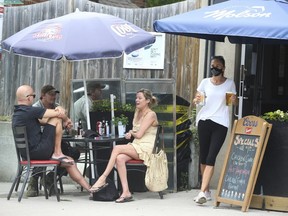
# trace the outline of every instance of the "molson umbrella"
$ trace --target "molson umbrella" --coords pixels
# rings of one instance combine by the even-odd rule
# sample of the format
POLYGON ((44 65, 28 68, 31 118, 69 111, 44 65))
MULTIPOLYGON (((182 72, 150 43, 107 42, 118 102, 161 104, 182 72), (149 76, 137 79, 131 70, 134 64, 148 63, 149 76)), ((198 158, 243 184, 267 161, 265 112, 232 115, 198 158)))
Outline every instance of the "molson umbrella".
POLYGON ((206 7, 155 21, 154 26, 155 31, 188 36, 217 41, 224 41, 225 37, 227 37, 231 43, 240 43, 244 44, 261 43, 288 43, 288 22, 284 20, 288 20, 288 2, 284 0, 273 1, 275 0, 231 0, 206 7))
MULTIPOLYGON (((178 15, 177 15, 154 21, 153 27, 156 32, 162 32, 171 34, 188 36, 193 37, 210 40, 223 42, 227 36, 231 43, 248 44, 263 44, 267 43, 282 44, 288 43, 288 22, 284 20, 288 20, 288 2, 284 0, 231 0, 183 13, 178 15)), ((239 92, 239 111, 238 118, 242 117, 243 89, 241 86, 239 92)), ((240 86, 243 85, 242 80, 240 86)), ((261 62, 259 57, 259 62, 261 62)))

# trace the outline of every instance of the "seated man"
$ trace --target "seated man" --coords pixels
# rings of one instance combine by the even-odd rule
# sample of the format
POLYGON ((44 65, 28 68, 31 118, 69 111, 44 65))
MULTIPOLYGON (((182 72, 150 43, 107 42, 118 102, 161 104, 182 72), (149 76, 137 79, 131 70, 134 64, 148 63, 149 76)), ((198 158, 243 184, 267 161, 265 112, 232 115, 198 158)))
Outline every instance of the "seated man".
MULTIPOLYGON (((59 106, 60 106, 56 101, 57 94, 61 93, 57 90, 51 85, 46 85, 42 87, 41 91, 41 95, 39 100, 32 105, 35 107, 40 107, 48 109, 54 109, 59 106)), ((38 196, 38 179, 41 175, 41 173, 34 175, 31 177, 28 185, 28 189, 26 195, 28 197, 33 197, 38 196)), ((80 154, 79 150, 70 146, 71 145, 67 142, 61 142, 61 146, 62 152, 66 155, 71 157, 75 160, 79 159, 80 154)), ((49 193, 52 194, 54 193, 53 180, 54 176, 53 172, 47 174, 46 181, 46 185, 49 190, 49 193)), ((64 168, 60 168, 58 169, 57 170, 57 174, 60 175, 67 175, 66 169, 64 168)), ((34 167, 33 174, 36 173, 38 169, 34 167)))
POLYGON ((32 107, 33 100, 36 96, 31 86, 27 85, 21 85, 16 92, 16 97, 18 105, 15 105, 12 121, 12 127, 21 126, 26 126, 30 153, 30 158, 36 160, 45 160, 49 159, 61 161, 61 166, 65 167, 71 178, 88 191, 90 191, 90 186, 82 176, 72 158, 63 154, 61 148, 62 130, 63 126, 68 128, 72 128, 72 121, 65 115, 65 111, 62 107, 57 107, 54 109, 48 109, 40 107, 32 107), (45 125, 42 133, 41 131, 41 125, 45 125))

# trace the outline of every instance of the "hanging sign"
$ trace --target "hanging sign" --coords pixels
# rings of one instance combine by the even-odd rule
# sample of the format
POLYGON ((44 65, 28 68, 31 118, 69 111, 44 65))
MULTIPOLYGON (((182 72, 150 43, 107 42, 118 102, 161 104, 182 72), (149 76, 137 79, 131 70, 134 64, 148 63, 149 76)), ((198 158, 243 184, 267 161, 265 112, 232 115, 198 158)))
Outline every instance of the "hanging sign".
POLYGON ((154 35, 155 35, 156 39, 155 43, 146 46, 133 52, 128 55, 124 53, 123 68, 140 69, 164 69, 164 65, 165 45, 165 34, 163 33, 158 33, 150 32, 154 35))

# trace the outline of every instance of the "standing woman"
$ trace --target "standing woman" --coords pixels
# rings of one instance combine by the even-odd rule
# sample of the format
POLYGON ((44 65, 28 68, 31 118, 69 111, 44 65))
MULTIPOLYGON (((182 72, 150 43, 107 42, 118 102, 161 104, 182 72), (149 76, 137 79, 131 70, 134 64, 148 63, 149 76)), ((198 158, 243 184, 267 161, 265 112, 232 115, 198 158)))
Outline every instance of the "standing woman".
POLYGON ((94 185, 92 186, 91 191, 95 193, 98 192, 107 186, 106 179, 109 174, 112 170, 115 164, 116 165, 121 182, 122 188, 122 193, 119 199, 116 200, 116 203, 121 203, 130 201, 133 199, 130 191, 128 186, 126 165, 126 161, 133 159, 140 159, 144 161, 148 159, 145 153, 152 154, 153 149, 157 131, 158 122, 157 117, 155 112, 150 108, 157 104, 157 100, 148 89, 140 89, 136 95, 136 109, 134 114, 133 123, 133 129, 124 135, 126 139, 134 138, 133 142, 125 145, 116 145, 113 149, 109 161, 105 170, 94 185))
POLYGON ((209 189, 209 184, 213 174, 216 158, 225 140, 230 122, 229 115, 229 106, 226 105, 226 92, 232 92, 233 94, 229 99, 231 100, 233 105, 237 105, 236 89, 234 81, 225 77, 224 75, 225 67, 225 59, 221 56, 214 56, 211 61, 211 69, 212 77, 203 79, 197 89, 196 96, 193 101, 195 104, 199 104, 204 97, 205 103, 197 115, 196 120, 198 131, 200 147, 200 167, 202 178, 201 190, 197 197, 194 198, 195 203, 204 204, 207 200, 211 200, 211 193, 209 189))

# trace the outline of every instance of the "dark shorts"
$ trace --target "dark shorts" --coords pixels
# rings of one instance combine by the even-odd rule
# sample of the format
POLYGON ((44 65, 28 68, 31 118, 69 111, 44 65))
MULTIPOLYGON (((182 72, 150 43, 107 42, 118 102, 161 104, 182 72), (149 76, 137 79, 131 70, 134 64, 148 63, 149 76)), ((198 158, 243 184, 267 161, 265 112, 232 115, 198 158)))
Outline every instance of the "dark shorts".
POLYGON ((30 159, 37 160, 43 160, 50 159, 54 151, 55 142, 55 138, 56 130, 55 126, 48 124, 46 125, 45 125, 41 138, 41 139, 36 149, 32 152, 30 152, 30 159))
POLYGON ((215 165, 216 158, 225 140, 227 134, 228 128, 224 126, 210 120, 200 120, 198 123, 198 130, 200 149, 200 163, 203 164, 213 166, 215 165))

